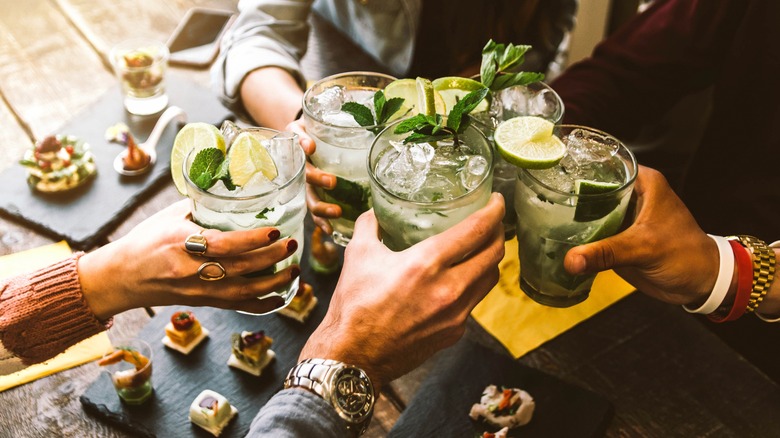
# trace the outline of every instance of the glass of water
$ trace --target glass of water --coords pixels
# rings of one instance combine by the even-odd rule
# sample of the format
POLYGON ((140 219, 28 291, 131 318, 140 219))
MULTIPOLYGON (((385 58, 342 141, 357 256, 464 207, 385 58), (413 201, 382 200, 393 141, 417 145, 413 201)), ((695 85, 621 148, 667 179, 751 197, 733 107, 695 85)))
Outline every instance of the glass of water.
POLYGON ((166 45, 156 40, 144 39, 131 39, 120 43, 113 48, 110 53, 110 59, 121 86, 123 97, 124 106, 129 113, 137 115, 148 115, 155 114, 163 110, 169 104, 165 86, 165 78, 168 65, 169 51, 166 45))

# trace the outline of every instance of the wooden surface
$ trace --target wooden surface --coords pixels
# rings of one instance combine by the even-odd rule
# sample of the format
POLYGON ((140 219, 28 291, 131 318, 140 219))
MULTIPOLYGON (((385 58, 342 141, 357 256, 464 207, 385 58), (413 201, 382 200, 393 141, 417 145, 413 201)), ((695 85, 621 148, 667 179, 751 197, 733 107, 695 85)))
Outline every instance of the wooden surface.
MULTIPOLYGON (((615 414, 606 431, 606 436, 625 437, 709 436, 713 437, 780 436, 778 386, 681 310, 636 294, 523 357, 520 362, 607 397, 615 406, 615 414)), ((126 37, 141 34, 165 40, 189 6, 235 7, 235 0, 121 0, 0 0, 0 170, 13 165, 36 138, 54 132, 117 83, 105 59, 109 46, 126 37)), ((87 364, 0 393, 0 437, 86 436, 122 437, 126 434, 84 413, 78 399, 97 377, 98 369, 87 364)), ((361 69, 378 70, 377 64, 317 19, 313 28, 321 40, 313 39, 303 69, 310 79, 341 71, 361 69)), ((388 387, 381 399, 366 437, 385 437, 421 384, 436 367, 438 355, 388 387)), ((0 256, 50 243, 51 239, 6 218, 0 218, 0 256)), ((125 217, 108 236, 109 241, 123 235, 143 219, 181 197, 169 183, 125 217)), ((151 320, 143 308, 117 315, 109 337, 135 335, 151 320)), ((501 351, 496 342, 472 321, 466 336, 501 351)), ((208 70, 171 69, 202 85, 208 85, 208 70)))

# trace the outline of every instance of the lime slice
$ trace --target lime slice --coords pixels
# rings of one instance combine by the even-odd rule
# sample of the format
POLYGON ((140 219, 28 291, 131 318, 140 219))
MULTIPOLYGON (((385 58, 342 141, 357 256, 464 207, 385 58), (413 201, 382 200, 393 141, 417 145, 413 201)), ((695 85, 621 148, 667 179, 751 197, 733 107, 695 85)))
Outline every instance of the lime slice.
POLYGON ((182 164, 188 153, 192 150, 199 150, 207 148, 216 148, 224 152, 226 150, 224 138, 216 127, 210 124, 201 122, 187 123, 178 133, 175 138, 172 148, 171 155, 171 176, 176 188, 182 195, 186 195, 186 183, 182 171, 182 164))
MULTIPOLYGON (((456 103, 466 95, 473 91, 485 88, 483 84, 475 80, 461 77, 450 76, 436 79, 432 83, 434 90, 439 92, 443 99, 446 108, 453 108, 456 103)), ((487 99, 483 99, 472 112, 475 113, 489 110, 489 104, 487 99)))
MULTIPOLYGON (((609 214, 619 205, 621 198, 617 194, 595 197, 589 197, 587 196, 578 198, 575 214, 574 218, 575 222, 588 222, 600 219, 609 214)), ((575 181, 575 193, 582 195, 590 195, 605 194, 615 191, 621 187, 620 183, 604 182, 579 179, 575 181)), ((618 221, 617 226, 612 226, 608 231, 621 225, 618 221)))
POLYGON ((558 137, 552 134, 554 125, 550 122, 539 117, 523 116, 507 120, 499 124, 494 135, 494 141, 501 156, 510 163, 521 168, 534 169, 545 169, 554 166, 562 159, 566 152, 566 147, 558 137))
MULTIPOLYGON (((408 78, 397 80, 392 82, 385 87, 384 92, 386 99, 399 97, 405 99, 400 111, 390 119, 393 120, 409 112, 409 110, 413 110, 415 114, 421 112, 417 109, 420 108, 418 96, 418 87, 417 80, 408 78)), ((435 112, 441 114, 446 114, 446 107, 441 95, 434 90, 433 97, 435 112)), ((422 105, 423 109, 427 105, 422 105)), ((425 84, 422 88, 425 89, 425 84)))
POLYGON ((237 186, 244 186, 255 174, 260 173, 269 180, 273 180, 278 174, 276 166, 271 155, 259 139, 249 132, 242 132, 236 138, 231 145, 228 154, 228 170, 232 182, 237 186))

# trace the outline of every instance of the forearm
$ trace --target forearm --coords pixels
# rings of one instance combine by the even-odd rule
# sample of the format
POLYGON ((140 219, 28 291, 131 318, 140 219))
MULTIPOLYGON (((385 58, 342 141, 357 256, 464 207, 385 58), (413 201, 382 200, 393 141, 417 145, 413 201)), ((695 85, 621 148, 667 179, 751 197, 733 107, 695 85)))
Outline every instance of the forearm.
POLYGON ((265 67, 250 72, 241 85, 240 94, 246 110, 253 120, 261 126, 279 130, 284 130, 287 125, 294 120, 301 107, 303 92, 294 77, 284 69, 273 67, 265 67))

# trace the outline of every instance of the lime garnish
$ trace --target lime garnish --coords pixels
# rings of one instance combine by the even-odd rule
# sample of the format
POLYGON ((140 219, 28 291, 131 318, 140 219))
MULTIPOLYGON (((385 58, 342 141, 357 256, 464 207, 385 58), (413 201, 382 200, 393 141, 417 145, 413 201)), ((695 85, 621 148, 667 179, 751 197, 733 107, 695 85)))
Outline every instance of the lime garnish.
MULTIPOLYGON (((599 219, 611 213, 619 204, 621 199, 616 193, 614 196, 594 197, 589 197, 588 195, 604 194, 615 191, 621 187, 620 183, 605 182, 579 179, 575 181, 575 193, 584 196, 578 198, 574 219, 577 222, 587 222, 599 219)), ((619 225, 619 223, 611 227, 616 230, 619 225)), ((606 235, 614 234, 614 230, 612 232, 606 235)), ((600 228, 605 228, 605 225, 600 228)))
POLYGON ((550 122, 539 117, 529 116, 522 116, 507 120, 499 124, 494 135, 494 141, 501 156, 510 163, 521 168, 534 169, 542 169, 549 168, 555 165, 562 159, 566 152, 566 147, 560 139, 552 133, 554 125, 550 122))
POLYGON ((231 180, 236 186, 243 186, 252 179, 252 177, 259 173, 269 180, 273 180, 278 174, 277 168, 270 154, 263 144, 251 132, 242 132, 236 138, 231 145, 228 154, 228 169, 231 180))
POLYGON ((192 150, 197 150, 209 148, 214 148, 218 149, 224 153, 226 149, 224 139, 218 129, 211 124, 199 122, 186 124, 178 133, 173 144, 171 154, 171 175, 174 183, 177 189, 181 194, 186 195, 186 185, 182 171, 182 164, 188 153, 192 150))
MULTIPOLYGON (((432 83, 434 90, 440 94, 444 102, 445 108, 453 108, 457 102, 461 100, 464 96, 473 91, 487 87, 481 83, 473 79, 451 76, 436 79, 432 83)), ((480 112, 488 110, 489 104, 487 100, 482 100, 472 112, 480 112)))
MULTIPOLYGON (((411 110, 414 114, 426 113, 419 108, 426 109, 427 103, 420 104, 421 99, 425 103, 425 96, 420 96, 418 92, 418 80, 407 78, 396 80, 387 85, 384 90, 385 97, 389 100, 393 98, 400 98, 404 99, 402 108, 397 114, 403 115, 407 113, 411 110)), ((433 89, 433 98, 434 113, 445 114, 447 109, 441 95, 433 89)), ((423 95, 426 91, 427 87, 423 84, 423 95)), ((399 116, 394 117, 396 120, 399 116)))

